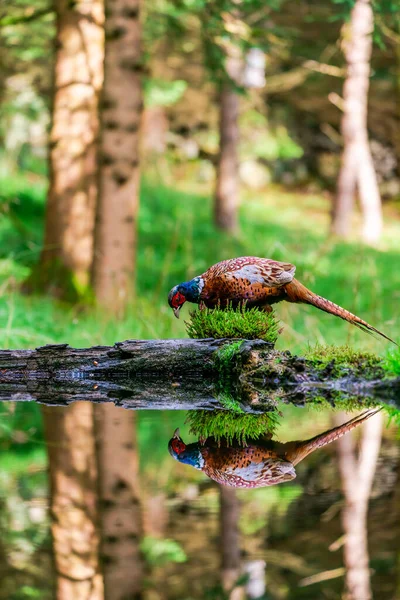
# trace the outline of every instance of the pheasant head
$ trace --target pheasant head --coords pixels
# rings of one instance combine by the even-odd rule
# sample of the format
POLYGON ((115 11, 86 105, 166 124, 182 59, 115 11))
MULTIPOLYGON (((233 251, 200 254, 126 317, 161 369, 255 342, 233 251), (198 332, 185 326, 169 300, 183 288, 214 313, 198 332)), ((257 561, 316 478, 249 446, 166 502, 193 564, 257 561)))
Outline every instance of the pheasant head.
POLYGON ((199 443, 194 443, 186 445, 180 437, 179 428, 175 430, 173 437, 169 440, 168 449, 172 457, 176 460, 184 464, 187 464, 202 471, 204 464, 204 459, 201 453, 199 443))
POLYGON ((198 276, 187 282, 182 283, 173 287, 169 293, 168 298, 168 302, 173 311, 175 316, 179 319, 179 312, 183 304, 187 301, 198 304, 200 300, 200 295, 204 285, 202 277, 198 276))

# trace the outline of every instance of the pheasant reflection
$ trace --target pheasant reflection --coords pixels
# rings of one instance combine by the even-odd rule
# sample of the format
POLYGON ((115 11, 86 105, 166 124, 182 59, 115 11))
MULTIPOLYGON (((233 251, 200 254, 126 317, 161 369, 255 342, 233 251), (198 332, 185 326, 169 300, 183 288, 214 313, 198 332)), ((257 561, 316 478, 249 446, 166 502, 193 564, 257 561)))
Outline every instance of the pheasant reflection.
POLYGON ((210 478, 221 484, 237 488, 253 488, 270 486, 292 480, 296 477, 295 466, 312 452, 336 440, 361 424, 381 410, 381 408, 366 411, 345 423, 306 441, 295 441, 284 443, 274 441, 267 436, 253 440, 249 440, 245 447, 236 442, 229 444, 225 438, 218 443, 214 438, 208 438, 203 444, 199 442, 186 445, 179 436, 179 429, 176 430, 168 445, 169 453, 179 462, 190 465, 202 471, 210 478))

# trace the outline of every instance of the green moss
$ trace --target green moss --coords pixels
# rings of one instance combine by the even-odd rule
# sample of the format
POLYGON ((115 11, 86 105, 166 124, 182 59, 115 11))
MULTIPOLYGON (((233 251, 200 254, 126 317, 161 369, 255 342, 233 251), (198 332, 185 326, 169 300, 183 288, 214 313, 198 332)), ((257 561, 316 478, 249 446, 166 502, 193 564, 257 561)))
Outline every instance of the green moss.
POLYGON ((359 376, 366 380, 374 379, 385 376, 384 367, 384 361, 379 357, 371 353, 355 351, 348 346, 323 346, 318 345, 309 349, 305 354, 306 361, 319 370, 328 370, 330 378, 336 378, 348 375, 359 376))
POLYGON ((219 381, 217 392, 217 397, 223 408, 226 410, 232 411, 238 414, 245 414, 238 400, 234 398, 234 397, 230 392, 228 386, 225 390, 219 381))
POLYGON ((189 321, 185 323, 188 335, 192 338, 213 338, 220 339, 225 338, 260 339, 272 343, 276 342, 279 332, 279 323, 273 312, 267 313, 256 308, 247 309, 243 306, 235 310, 232 307, 222 310, 218 308, 214 309, 203 309, 191 312, 189 321))
POLYGON ((256 439, 264 435, 274 433, 278 424, 278 413, 274 412, 259 414, 241 414, 231 411, 192 411, 188 413, 187 421, 190 426, 190 432, 200 438, 214 437, 218 440, 225 437, 230 444, 234 439, 244 445, 248 439, 256 439))
POLYGON ((233 372, 235 358, 245 340, 240 340, 234 342, 225 344, 215 352, 214 359, 215 366, 220 378, 230 379, 233 372))

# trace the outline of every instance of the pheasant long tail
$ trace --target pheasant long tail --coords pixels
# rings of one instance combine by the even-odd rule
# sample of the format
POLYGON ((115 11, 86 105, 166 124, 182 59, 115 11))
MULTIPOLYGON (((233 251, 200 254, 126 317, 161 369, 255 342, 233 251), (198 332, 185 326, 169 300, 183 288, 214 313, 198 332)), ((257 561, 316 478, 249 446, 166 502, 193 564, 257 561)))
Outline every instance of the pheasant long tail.
POLYGON ((378 413, 382 408, 377 408, 365 411, 349 421, 317 436, 307 441, 294 443, 294 447, 288 452, 286 458, 295 465, 296 465, 312 452, 320 448, 333 442, 360 425, 368 419, 378 413))
POLYGON ((357 316, 336 304, 316 294, 304 286, 298 280, 294 279, 284 286, 287 294, 287 298, 290 302, 301 303, 305 303, 314 306, 319 309, 336 316, 354 325, 369 334, 377 334, 398 346, 395 341, 357 316))

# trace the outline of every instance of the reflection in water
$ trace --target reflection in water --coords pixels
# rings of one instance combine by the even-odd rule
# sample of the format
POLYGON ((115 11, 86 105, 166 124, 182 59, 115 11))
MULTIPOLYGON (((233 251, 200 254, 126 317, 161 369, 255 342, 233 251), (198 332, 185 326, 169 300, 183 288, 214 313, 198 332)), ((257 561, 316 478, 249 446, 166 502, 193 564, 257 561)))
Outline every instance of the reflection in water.
MULTIPOLYGON (((187 414, 177 412, 143 411, 137 415, 141 464, 140 479, 141 504, 144 512, 144 537, 141 542, 146 568, 142 590, 143 600, 191 600, 224 600, 233 592, 242 592, 247 600, 263 596, 273 600, 340 600, 343 596, 345 569, 349 566, 342 558, 343 531, 339 515, 344 504, 335 445, 330 445, 311 455, 296 468, 297 479, 287 484, 257 489, 239 489, 217 486, 200 471, 183 467, 166 453, 166 444, 176 426, 181 424, 183 440, 188 436, 184 423, 187 414), (221 500, 220 489, 235 494, 240 508, 239 523, 226 518, 227 534, 234 526, 239 535, 235 543, 240 555, 239 580, 222 591, 222 581, 232 563, 224 562, 225 572, 221 572, 222 519, 218 509, 221 500)), ((34 595, 42 600, 52 600, 55 575, 51 568, 53 557, 49 541, 50 509, 48 502, 45 447, 40 441, 41 432, 34 433, 33 404, 4 405, 0 423, 10 429, 0 428, 0 600, 25 599, 34 595)), ((398 557, 400 534, 400 505, 399 448, 395 427, 386 428, 368 514, 368 532, 371 584, 376 600, 394 600, 400 597, 398 585, 398 557)), ((283 406, 280 422, 281 439, 306 439, 330 428, 331 411, 307 411, 283 406)), ((82 565, 85 558, 84 549, 68 517, 75 518, 75 511, 66 502, 58 514, 57 525, 67 522, 63 532, 75 545, 61 557, 76 569, 76 553, 82 550, 82 565)), ((346 442, 353 436, 361 449, 369 425, 379 423, 376 415, 354 433, 340 439, 346 442)), ((53 441, 65 463, 67 448, 53 430, 53 441)), ((80 451, 78 429, 71 429, 73 452, 80 451)), ((84 507, 82 498, 71 483, 66 491, 74 494, 75 502, 84 507)), ((91 557, 86 553, 88 566, 91 557)), ((226 545, 233 539, 226 537, 226 545)), ((78 584, 77 577, 70 582, 78 584)))
POLYGON ((209 438, 203 443, 199 442, 186 445, 181 438, 177 429, 169 442, 168 448, 171 455, 178 461, 192 466, 204 472, 207 476, 221 484, 239 488, 258 488, 277 484, 292 480, 296 477, 295 466, 312 452, 336 440, 374 415, 382 409, 371 409, 343 424, 308 440, 283 443, 271 440, 269 436, 250 441, 244 446, 235 441, 228 443, 227 439, 222 439, 218 442, 213 438, 209 438))
POLYGON ((239 501, 234 489, 224 486, 219 486, 219 495, 220 501, 219 505, 220 511, 219 516, 220 532, 221 571, 223 588, 229 595, 229 600, 243 600, 243 596, 242 589, 235 585, 240 575, 240 569, 241 565, 240 556, 239 533, 239 501))
MULTIPOLYGON (((381 443, 382 433, 382 414, 364 427, 358 458, 351 435, 338 441, 337 449, 339 468, 345 500, 345 504, 342 513, 342 523, 345 536, 344 541, 344 559, 346 570, 345 580, 347 600, 370 600, 372 596, 370 577, 367 532, 367 518, 368 504, 381 443)), ((334 421, 339 422, 341 416, 335 416, 334 421)))

